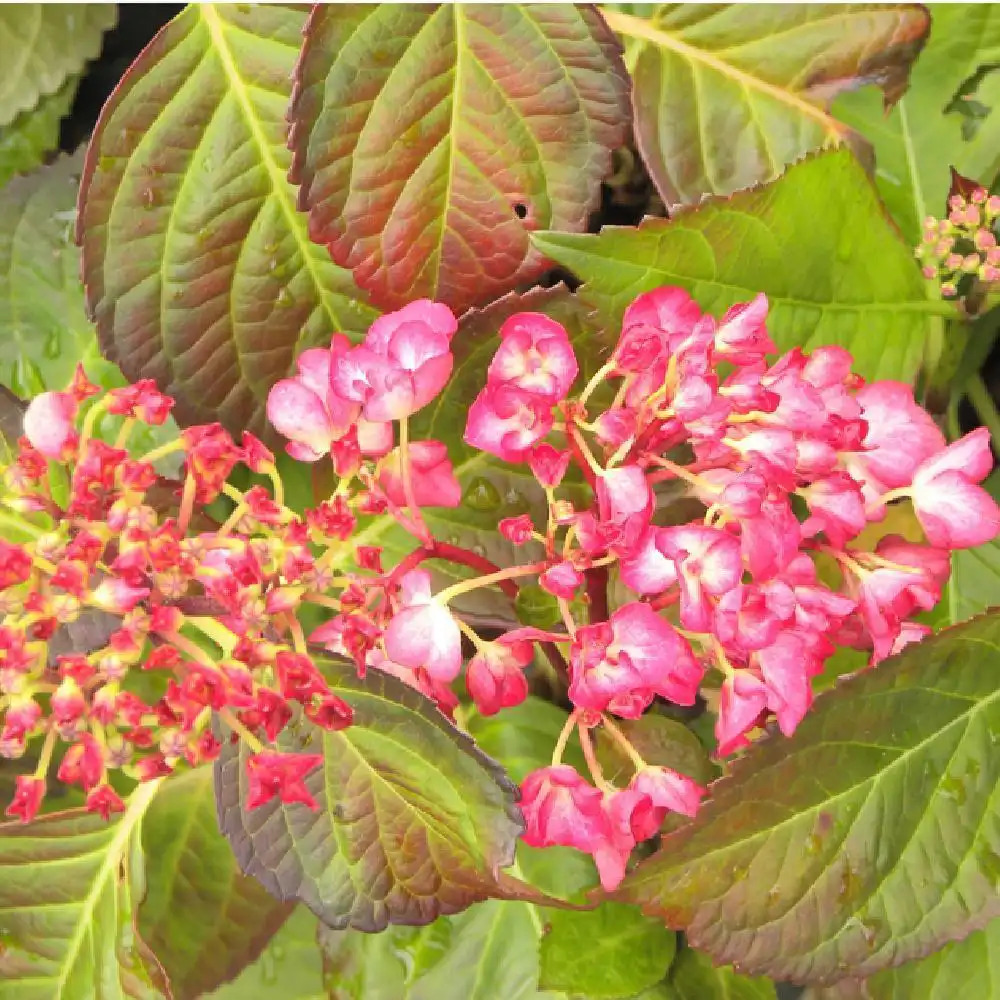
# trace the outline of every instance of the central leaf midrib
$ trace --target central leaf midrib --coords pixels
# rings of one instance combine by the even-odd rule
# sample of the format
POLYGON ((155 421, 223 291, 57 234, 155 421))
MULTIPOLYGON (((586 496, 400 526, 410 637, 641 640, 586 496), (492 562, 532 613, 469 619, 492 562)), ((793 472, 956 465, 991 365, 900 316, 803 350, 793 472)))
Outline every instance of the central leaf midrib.
MULTIPOLYGON (((935 731, 913 746, 905 749, 883 769, 858 781, 832 796, 814 804, 780 821, 739 840, 730 842, 696 856, 683 859, 685 865, 701 865, 710 858, 735 852, 746 846, 751 845, 785 827, 799 825, 830 805, 854 794, 868 785, 876 785, 882 782, 889 773, 921 751, 957 725, 970 723, 973 717, 1000 697, 1000 691, 994 691, 964 711, 954 717, 943 727, 935 731)), ((659 873, 654 867, 643 872, 643 877, 632 882, 632 886, 637 888, 649 882, 663 878, 666 873, 659 873)), ((728 806, 715 814, 715 818, 724 817, 729 810, 728 806)), ((677 865, 672 865, 666 872, 674 871, 677 865)), ((636 871, 637 876, 642 869, 636 871)))
MULTIPOLYGON (((161 778, 139 785, 130 798, 128 807, 107 847, 104 858, 93 879, 90 889, 80 902, 81 914, 73 934, 68 942, 64 961, 60 964, 60 971, 56 981, 56 997, 60 999, 70 973, 77 961, 88 930, 93 929, 94 913, 108 882, 116 873, 127 844, 134 830, 151 803, 163 779, 161 778)), ((117 901, 115 907, 116 915, 118 910, 117 901)))
POLYGON ((749 90, 754 89, 819 122, 829 136, 841 141, 846 133, 845 127, 821 109, 791 92, 744 71, 702 49, 685 42, 676 35, 655 26, 644 19, 623 12, 602 8, 604 19, 613 30, 641 41, 650 43, 670 51, 693 65, 701 64, 721 75, 736 81, 749 90))
MULTIPOLYGON (((587 248, 593 240, 599 244, 602 234, 565 234, 552 231, 539 231, 530 237, 544 250, 547 239, 555 246, 573 253, 611 263, 620 268, 630 268, 645 275, 663 275, 666 279, 714 287, 739 296, 752 295, 757 290, 716 279, 675 272, 655 264, 642 264, 620 256, 602 255, 587 248), (569 236, 569 243, 560 238, 569 236)), ((799 299, 778 293, 767 293, 771 302, 807 309, 818 309, 825 312, 844 313, 874 311, 911 312, 955 317, 955 306, 945 302, 916 299, 893 302, 874 301, 853 303, 799 299)), ((684 225, 682 217, 656 230, 648 227, 621 231, 638 233, 659 240, 671 228, 707 239, 703 230, 684 225)), ((610 227, 609 236, 617 235, 614 230, 623 227, 610 227)), ((585 293, 593 281, 584 284, 582 289, 585 293)))
POLYGON ((225 24, 211 3, 197 6, 197 13, 205 23, 230 89, 234 95, 251 136, 258 148, 261 162, 271 183, 273 195, 277 200, 302 260, 302 266, 309 275, 320 303, 337 330, 342 325, 325 286, 316 270, 310 242, 303 235, 295 209, 291 202, 285 173, 278 167, 267 139, 262 130, 248 92, 225 36, 225 24))

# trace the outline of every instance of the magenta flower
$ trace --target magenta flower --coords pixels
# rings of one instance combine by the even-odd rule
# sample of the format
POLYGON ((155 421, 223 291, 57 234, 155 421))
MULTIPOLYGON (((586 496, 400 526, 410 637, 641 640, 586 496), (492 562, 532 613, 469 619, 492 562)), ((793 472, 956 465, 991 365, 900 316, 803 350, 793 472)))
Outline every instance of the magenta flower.
POLYGON ((305 784, 304 779, 308 773, 323 764, 323 756, 319 754, 301 754, 267 751, 248 757, 246 765, 248 780, 246 807, 255 810, 277 796, 283 804, 301 803, 313 810, 318 809, 318 804, 305 784))
POLYGON ((24 433, 30 444, 48 459, 65 460, 75 447, 76 435, 74 424, 78 406, 77 402, 69 392, 43 392, 32 399, 25 412, 23 420, 24 433))
POLYGON ((679 705, 693 705, 703 673, 685 640, 662 618, 646 604, 635 602, 615 610, 608 622, 578 627, 571 649, 571 670, 570 699, 578 707, 601 711, 607 710, 626 718, 638 718, 657 694, 679 705))
POLYGON ((521 462, 531 448, 548 435, 553 425, 551 403, 543 397, 506 385, 488 385, 479 394, 469 410, 464 438, 466 443, 510 462, 521 462))
POLYGON ((487 384, 508 385, 553 404, 564 399, 578 373, 578 364, 566 331, 560 324, 541 313, 519 313, 505 320, 500 330, 501 345, 493 357, 487 373, 487 384))
POLYGON ((429 574, 422 570, 412 570, 401 578, 401 608, 393 615, 384 633, 385 652, 391 660, 407 668, 425 670, 430 677, 441 682, 449 682, 457 676, 462 667, 461 632, 450 611, 431 595, 431 583, 429 574))
POLYGON ((739 540, 731 534, 709 526, 689 525, 666 528, 657 535, 656 543, 661 552, 674 562, 680 586, 680 619, 685 628, 703 631, 710 628, 712 610, 709 598, 721 596, 736 587, 742 575, 742 565, 739 540))
POLYGON ((953 549, 974 547, 994 538, 1000 530, 1000 509, 990 495, 978 485, 992 470, 993 461, 988 430, 982 426, 921 463, 914 473, 910 490, 915 512, 931 545, 953 549))
POLYGON ((694 780, 667 767, 648 765, 636 772, 629 787, 649 797, 654 807, 662 810, 679 813, 689 817, 695 816, 706 790, 694 780))
POLYGON ((485 644, 469 661, 466 674, 467 689, 480 713, 485 716, 493 715, 502 709, 520 704, 528 697, 528 684, 523 670, 533 659, 532 645, 527 642, 505 642, 502 636, 500 641, 485 644))
POLYGON ((543 768, 529 773, 521 784, 521 807, 525 822, 524 842, 530 846, 539 847, 558 845, 571 847, 589 853, 598 842, 607 836, 607 820, 602 805, 602 796, 599 790, 587 783, 573 767, 562 764, 543 768))
POLYGON ((451 374, 453 363, 450 342, 457 328, 455 317, 447 306, 427 299, 411 302, 398 311, 380 316, 371 326, 363 344, 332 358, 331 383, 335 392, 343 398, 361 404, 365 418, 375 423, 405 419, 425 406, 440 393, 451 374))

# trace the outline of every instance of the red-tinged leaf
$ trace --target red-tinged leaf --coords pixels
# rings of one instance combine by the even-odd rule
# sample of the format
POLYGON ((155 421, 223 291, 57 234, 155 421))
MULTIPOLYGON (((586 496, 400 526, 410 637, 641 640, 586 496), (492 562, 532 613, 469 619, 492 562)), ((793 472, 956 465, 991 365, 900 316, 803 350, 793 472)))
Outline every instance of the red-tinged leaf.
POLYGON ((360 337, 376 313, 363 302, 348 273, 335 266, 324 249, 310 242, 286 174, 291 158, 286 146, 286 111, 305 12, 288 6, 190 5, 154 38, 123 78, 103 110, 87 153, 78 222, 88 303, 96 319, 102 348, 133 379, 150 376, 178 399, 177 416, 184 422, 220 420, 231 430, 265 430, 263 405, 272 382, 287 373, 298 350, 327 341, 335 329, 360 337))
POLYGON ((774 734, 749 750, 714 787, 698 818, 665 838, 659 851, 628 875, 614 898, 636 904, 686 933, 690 942, 718 963, 737 963, 741 971, 824 985, 846 977, 863 977, 923 956, 986 925, 1000 910, 997 880, 1000 864, 1000 765, 995 749, 1000 730, 1000 614, 991 614, 951 628, 823 694, 790 739, 774 734))
POLYGON ((704 195, 729 193, 775 179, 787 165, 813 150, 852 141, 851 131, 827 112, 834 95, 867 83, 879 83, 889 105, 906 89, 909 70, 926 37, 930 22, 927 10, 918 4, 658 5, 650 19, 608 10, 607 22, 624 38, 634 86, 635 136, 652 178, 667 205, 697 203, 704 195))
POLYGON ((393 307, 424 295, 445 301, 457 311, 488 302, 539 273, 545 259, 530 247, 528 233, 534 229, 582 230, 599 197, 599 183, 610 168, 611 151, 622 143, 628 119, 627 78, 613 37, 593 7, 569 5, 382 5, 318 5, 308 23, 292 107, 293 178, 301 184, 300 205, 310 212, 310 236, 324 244, 380 307, 393 307))
POLYGON ((245 744, 227 744, 215 766, 218 823, 232 845, 240 867, 281 900, 300 899, 331 927, 377 931, 392 923, 423 924, 499 893, 498 870, 511 864, 522 821, 511 780, 421 694, 375 669, 359 680, 352 664, 327 663, 326 674, 336 692, 353 706, 354 724, 339 732, 323 732, 304 723, 297 731, 286 729, 279 742, 282 751, 323 753, 325 762, 304 780, 320 808, 316 812, 301 804, 283 805, 276 798, 253 811, 246 808, 247 778, 245 744))

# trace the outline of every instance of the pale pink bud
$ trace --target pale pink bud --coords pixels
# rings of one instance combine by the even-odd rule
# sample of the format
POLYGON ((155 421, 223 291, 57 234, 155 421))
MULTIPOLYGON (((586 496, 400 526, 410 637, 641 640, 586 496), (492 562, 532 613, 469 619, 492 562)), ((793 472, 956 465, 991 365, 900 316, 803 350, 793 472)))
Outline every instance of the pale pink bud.
POLYGON ((25 435, 33 447, 48 458, 65 461, 75 446, 76 436, 73 425, 77 410, 76 400, 68 393, 58 392, 44 392, 32 399, 24 415, 23 426, 25 435))

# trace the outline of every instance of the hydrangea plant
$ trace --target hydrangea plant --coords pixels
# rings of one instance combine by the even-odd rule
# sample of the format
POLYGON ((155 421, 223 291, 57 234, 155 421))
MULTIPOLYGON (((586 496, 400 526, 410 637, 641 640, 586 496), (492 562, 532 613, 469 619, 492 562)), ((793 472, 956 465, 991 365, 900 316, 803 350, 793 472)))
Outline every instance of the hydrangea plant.
MULTIPOLYGON (((0 191, 1 214, 72 196, 80 162, 76 233, 93 346, 17 357, 1 414, 6 445, 0 503, 0 749, 11 786, 0 836, 0 981, 40 997, 643 997, 774 996, 777 980, 809 985, 812 997, 918 997, 969 974, 989 993, 1000 903, 997 774, 1000 526, 990 437, 1000 420, 978 368, 996 333, 998 203, 981 144, 997 123, 962 132, 940 108, 988 62, 987 46, 959 71, 954 14, 908 5, 606 9, 569 5, 186 7, 144 50, 108 101, 82 160, 63 160, 0 191), (896 128, 908 144, 918 225, 865 167, 893 163, 896 128), (621 209, 644 183, 644 221, 587 232, 589 215, 621 209), (875 131, 867 117, 872 81, 893 112, 875 131), (942 134, 964 174, 937 170, 942 134), (289 947, 302 959, 273 977, 267 971, 289 947), (961 425, 965 396, 979 419, 961 425)), ((3 297, 23 295, 8 261, 3 297)))

